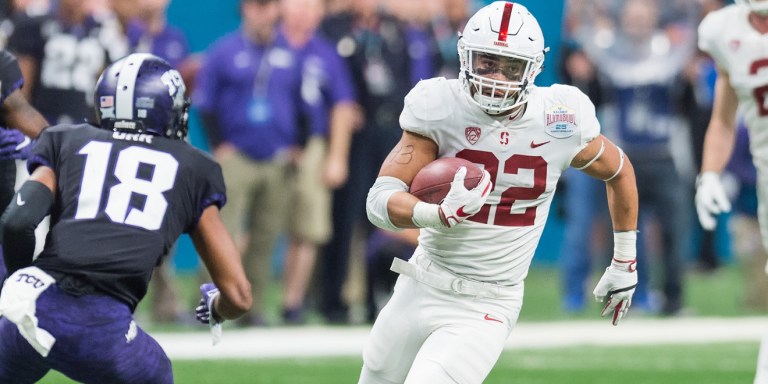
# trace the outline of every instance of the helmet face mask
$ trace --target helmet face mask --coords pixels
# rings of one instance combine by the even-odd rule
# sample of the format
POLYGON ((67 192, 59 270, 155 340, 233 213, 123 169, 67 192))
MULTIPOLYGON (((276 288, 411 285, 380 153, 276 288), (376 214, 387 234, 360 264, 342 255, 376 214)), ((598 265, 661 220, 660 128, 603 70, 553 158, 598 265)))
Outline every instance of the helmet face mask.
POLYGON ((525 103, 536 76, 542 69, 545 51, 543 35, 537 22, 524 6, 514 3, 499 1, 483 8, 470 18, 458 43, 458 48, 461 66, 459 77, 472 100, 487 113, 493 115, 504 114, 525 103))
POLYGON ((768 16, 768 1, 764 0, 736 0, 736 3, 749 8, 753 12, 761 16, 768 16))
POLYGON ((185 139, 187 132, 187 124, 189 101, 185 96, 186 88, 178 71, 165 61, 156 56, 148 54, 132 54, 115 62, 105 69, 96 84, 94 95, 98 123, 101 128, 132 133, 147 133, 174 139, 185 139))

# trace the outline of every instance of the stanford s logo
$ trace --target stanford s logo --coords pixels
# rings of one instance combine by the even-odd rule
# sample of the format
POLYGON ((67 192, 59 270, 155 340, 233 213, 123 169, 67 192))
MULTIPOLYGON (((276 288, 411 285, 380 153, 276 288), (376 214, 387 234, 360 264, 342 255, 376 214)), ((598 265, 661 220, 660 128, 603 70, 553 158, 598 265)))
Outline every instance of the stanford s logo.
POLYGON ((509 139, 510 133, 507 131, 502 131, 500 134, 500 144, 503 145, 508 145, 509 143, 509 139))
POLYGON ((465 136, 468 142, 473 145, 477 143, 478 142, 481 135, 481 129, 478 127, 469 127, 465 128, 465 136))

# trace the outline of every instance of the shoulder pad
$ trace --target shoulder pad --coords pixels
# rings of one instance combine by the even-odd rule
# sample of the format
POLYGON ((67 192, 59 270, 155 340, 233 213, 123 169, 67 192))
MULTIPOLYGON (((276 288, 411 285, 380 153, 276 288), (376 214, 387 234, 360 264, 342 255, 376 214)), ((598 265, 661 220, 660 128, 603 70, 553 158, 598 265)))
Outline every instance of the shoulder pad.
POLYGON ((565 105, 572 104, 575 102, 582 103, 584 98, 589 99, 581 90, 574 86, 563 84, 552 84, 550 87, 553 96, 554 94, 559 99, 558 102, 565 105))
POLYGON ((727 7, 708 13, 700 23, 698 29, 698 48, 710 55, 716 55, 719 53, 715 52, 718 38, 722 35, 721 31, 725 28, 727 29, 728 20, 734 12, 738 12, 738 8, 734 6, 727 6, 727 7))
POLYGON ((451 92, 447 79, 440 77, 420 81, 405 97, 405 105, 411 112, 415 118, 425 121, 436 121, 444 119, 449 116, 451 112, 451 108, 445 104, 445 99, 451 92))

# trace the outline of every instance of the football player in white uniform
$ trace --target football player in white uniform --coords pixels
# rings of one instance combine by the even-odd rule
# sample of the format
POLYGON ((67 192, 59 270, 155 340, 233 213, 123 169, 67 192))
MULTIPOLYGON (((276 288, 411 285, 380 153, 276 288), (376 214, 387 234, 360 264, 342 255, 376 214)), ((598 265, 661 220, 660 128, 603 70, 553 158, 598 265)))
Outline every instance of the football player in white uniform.
POLYGON ((498 1, 479 10, 469 20, 458 43, 461 66, 460 79, 435 78, 419 82, 406 97, 400 123, 404 131, 401 140, 386 159, 367 199, 367 215, 374 224, 384 229, 421 228, 418 247, 409 262, 394 260, 392 270, 400 273, 393 296, 377 318, 364 352, 360 383, 482 383, 499 356, 522 307, 523 283, 546 221, 558 178, 569 165, 605 181, 614 230, 614 258, 593 292, 598 300, 607 302, 601 315, 611 314, 614 326, 627 313, 637 281, 635 267, 638 200, 633 167, 620 148, 601 135, 593 103, 575 87, 560 85, 543 88, 534 87, 534 79, 541 70, 546 50, 542 32, 536 19, 520 4, 498 1), (408 192, 409 185, 422 167, 441 157, 462 157, 483 167, 485 175, 477 187, 468 191, 464 186, 465 168, 457 170, 449 193, 439 205, 423 202, 408 192))
MULTIPOLYGON (((765 35, 768 31, 768 0, 738 0, 734 4, 708 14, 699 25, 699 48, 710 55, 716 62, 718 74, 716 82, 713 110, 705 138, 701 172, 698 178, 695 200, 699 220, 705 229, 712 230, 716 227, 716 215, 730 210, 731 206, 719 177, 731 157, 736 135, 736 115, 739 108, 749 130, 751 151, 757 171, 758 217, 764 248, 768 249, 768 47, 765 43, 765 35)), ((756 377, 754 383, 768 384, 768 334, 761 343, 756 377)))

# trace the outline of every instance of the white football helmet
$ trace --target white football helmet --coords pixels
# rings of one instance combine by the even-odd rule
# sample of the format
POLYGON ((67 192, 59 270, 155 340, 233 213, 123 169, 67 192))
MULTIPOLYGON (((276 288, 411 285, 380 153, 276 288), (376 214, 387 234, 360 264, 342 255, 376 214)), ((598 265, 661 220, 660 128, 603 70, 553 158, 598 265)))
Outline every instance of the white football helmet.
POLYGON ((526 7, 519 4, 503 1, 496 1, 476 12, 468 21, 457 45, 461 67, 459 77, 473 101, 487 113, 493 115, 502 114, 525 103, 535 78, 542 70, 545 53, 548 49, 544 45, 543 33, 537 21, 526 7))
POLYGON ((768 15, 768 0, 735 0, 736 3, 740 5, 749 7, 751 11, 761 15, 768 15))

